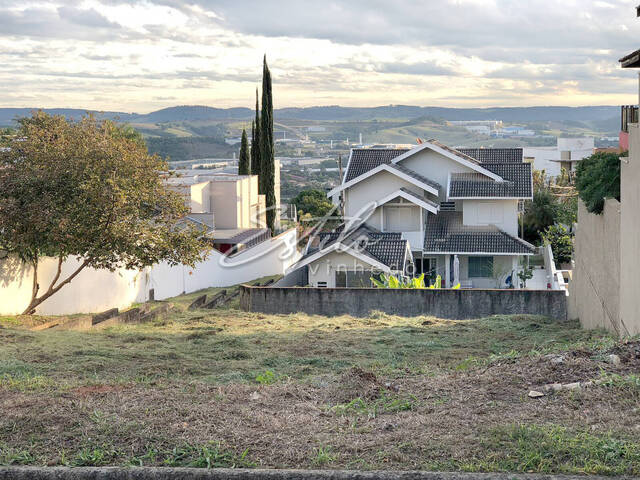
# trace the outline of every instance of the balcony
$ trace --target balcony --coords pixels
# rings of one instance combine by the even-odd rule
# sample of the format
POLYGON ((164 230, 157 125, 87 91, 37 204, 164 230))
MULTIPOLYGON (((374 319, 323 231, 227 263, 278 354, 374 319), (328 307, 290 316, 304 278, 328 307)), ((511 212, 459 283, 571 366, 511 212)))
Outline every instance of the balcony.
POLYGON ((628 124, 633 123, 638 123, 639 119, 639 107, 636 105, 622 105, 621 108, 621 132, 628 133, 628 124))

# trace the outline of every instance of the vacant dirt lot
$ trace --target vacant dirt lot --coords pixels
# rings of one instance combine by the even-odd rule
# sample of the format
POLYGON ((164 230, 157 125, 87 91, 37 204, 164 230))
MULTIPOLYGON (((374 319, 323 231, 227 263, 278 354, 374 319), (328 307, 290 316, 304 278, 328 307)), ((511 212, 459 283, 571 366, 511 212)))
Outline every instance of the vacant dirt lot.
POLYGON ((0 330, 0 464, 99 465, 250 466, 266 467, 568 472, 640 474, 640 345, 639 341, 617 342, 605 333, 581 331, 575 323, 559 324, 542 318, 522 316, 463 321, 445 321, 427 317, 403 318, 375 313, 368 319, 312 317, 303 315, 269 316, 224 310, 186 312, 189 298, 177 300, 180 311, 157 323, 95 332, 33 332, 23 329, 15 319, 5 319, 0 330), (530 390, 545 394, 531 399, 530 390))

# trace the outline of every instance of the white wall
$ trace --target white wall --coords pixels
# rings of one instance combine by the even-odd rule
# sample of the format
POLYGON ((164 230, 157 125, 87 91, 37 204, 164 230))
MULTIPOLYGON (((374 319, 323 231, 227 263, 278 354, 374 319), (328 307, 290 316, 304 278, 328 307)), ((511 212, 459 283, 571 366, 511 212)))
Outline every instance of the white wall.
POLYGON ((629 158, 622 160, 621 173, 620 257, 622 261, 620 272, 620 317, 626 331, 631 335, 640 333, 640 289, 639 273, 640 269, 640 208, 640 153, 640 128, 638 124, 630 124, 629 129, 629 158))
POLYGON ((518 236, 518 211, 517 213, 518 200, 463 200, 463 225, 474 226, 494 225, 508 233, 514 236, 518 236))
MULTIPOLYGON (((121 269, 115 272, 106 270, 84 269, 79 275, 36 309, 36 313, 46 315, 100 312, 114 307, 123 308, 135 302, 141 292, 142 281, 140 272, 121 269)), ((21 314, 30 302, 33 277, 32 267, 21 265, 19 261, 13 259, 0 262, 0 315, 21 314)), ((47 258, 39 262, 38 275, 41 293, 46 290, 53 279, 57 270, 57 259, 47 258)), ((72 258, 63 263, 61 278, 65 278, 80 266, 78 259, 72 258)))
POLYGON ((148 297, 148 291, 153 288, 156 299, 163 299, 211 287, 220 287, 234 285, 266 276, 281 274, 298 260, 300 256, 296 249, 297 233, 295 229, 290 229, 277 236, 238 254, 231 257, 227 257, 214 250, 205 261, 198 264, 193 268, 183 265, 173 266, 163 263, 154 266, 146 270, 143 280, 142 297, 137 301, 145 301, 148 297))
POLYGON ((423 195, 423 190, 395 175, 385 171, 382 171, 354 185, 346 190, 345 203, 345 212, 347 216, 354 216, 364 207, 372 202, 376 202, 401 188, 405 188, 420 195, 423 195))
MULTIPOLYGON (((114 307, 125 308, 136 302, 147 301, 150 288, 155 290, 155 298, 159 300, 209 287, 228 286, 253 280, 260 277, 281 274, 300 258, 296 249, 297 233, 294 228, 233 257, 225 257, 214 249, 207 260, 191 268, 183 265, 171 266, 165 263, 148 268, 141 272, 121 269, 115 272, 104 270, 85 269, 71 282, 37 308, 37 313, 46 315, 100 312, 114 307)), ((29 303, 33 278, 31 269, 14 260, 0 262, 0 315, 12 315, 22 313, 29 303)), ((57 259, 46 258, 39 265, 39 276, 42 290, 49 284, 56 271, 57 259)), ((62 279, 75 270, 79 264, 75 258, 63 263, 62 279)))
POLYGON ((552 161, 561 159, 561 152, 566 151, 571 151, 571 162, 578 161, 593 154, 594 148, 594 139, 591 136, 582 138, 558 138, 556 147, 524 147, 522 156, 534 158, 534 168, 537 170, 545 170, 548 176, 559 176, 561 173, 561 165, 559 161, 552 161))
POLYGON ((421 219, 422 209, 418 206, 410 204, 398 205, 399 204, 391 205, 387 204, 382 207, 384 220, 384 232, 407 232, 422 231, 421 219))

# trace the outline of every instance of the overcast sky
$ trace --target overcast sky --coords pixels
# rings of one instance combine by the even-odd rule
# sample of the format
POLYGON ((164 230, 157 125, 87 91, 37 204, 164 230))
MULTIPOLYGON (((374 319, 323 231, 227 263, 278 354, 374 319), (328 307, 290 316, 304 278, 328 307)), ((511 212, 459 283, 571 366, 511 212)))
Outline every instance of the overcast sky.
POLYGON ((274 102, 277 107, 322 105, 371 106, 391 104, 450 106, 607 105, 635 103, 638 90, 636 72, 620 70, 616 59, 640 47, 640 19, 635 19, 635 0, 346 0, 342 1, 294 0, 72 0, 58 1, 0 0, 0 107, 64 107, 143 112, 174 105, 197 104, 219 107, 252 106, 255 87, 260 82, 262 54, 266 52, 274 80, 274 102))

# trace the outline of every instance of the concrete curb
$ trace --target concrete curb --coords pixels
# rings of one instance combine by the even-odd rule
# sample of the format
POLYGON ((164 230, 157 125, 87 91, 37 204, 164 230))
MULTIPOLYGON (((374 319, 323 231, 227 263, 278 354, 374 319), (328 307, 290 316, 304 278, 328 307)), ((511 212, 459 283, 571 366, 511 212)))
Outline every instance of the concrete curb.
POLYGON ((222 469, 166 468, 133 467, 129 468, 111 467, 0 467, 0 480, 490 480, 613 480, 633 477, 570 476, 560 475, 491 473, 431 472, 411 471, 407 472, 377 471, 368 472, 337 470, 270 470, 248 469, 222 469))

